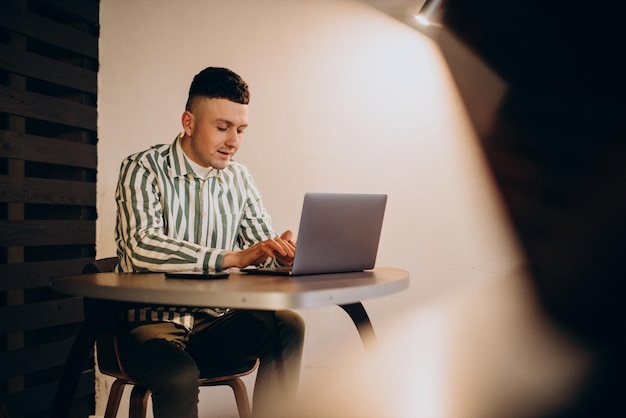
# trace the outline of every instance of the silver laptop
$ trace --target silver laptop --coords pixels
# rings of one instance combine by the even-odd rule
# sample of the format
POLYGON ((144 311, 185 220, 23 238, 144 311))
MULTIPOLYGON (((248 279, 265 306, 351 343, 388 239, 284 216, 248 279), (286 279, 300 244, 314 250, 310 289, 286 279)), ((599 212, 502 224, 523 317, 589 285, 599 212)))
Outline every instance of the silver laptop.
POLYGON ((246 268, 241 271, 254 274, 269 274, 302 275, 361 271, 374 268, 378 249, 387 198, 386 194, 305 193, 297 240, 297 245, 293 265, 289 268, 246 268))

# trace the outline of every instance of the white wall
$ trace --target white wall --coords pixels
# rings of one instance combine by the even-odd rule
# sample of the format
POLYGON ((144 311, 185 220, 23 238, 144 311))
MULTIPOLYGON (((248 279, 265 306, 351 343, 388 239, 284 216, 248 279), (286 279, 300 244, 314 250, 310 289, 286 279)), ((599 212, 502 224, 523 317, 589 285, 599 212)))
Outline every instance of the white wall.
MULTIPOLYGON (((380 339, 402 313, 459 287, 508 271, 520 263, 520 257, 492 188, 473 133, 449 75, 435 45, 418 32, 357 1, 317 0, 102 0, 101 7, 99 94, 98 257, 115 255, 113 232, 115 220, 114 192, 120 161, 127 155, 156 143, 170 143, 180 129, 180 118, 191 78, 206 66, 226 66, 239 73, 251 85, 250 125, 237 158, 251 168, 278 231, 297 228, 303 193, 310 191, 383 192, 389 197, 377 265, 402 267, 411 273, 411 288, 401 294, 365 302, 380 339)), ((339 345, 359 347, 358 336, 345 315, 336 307, 303 311, 308 327, 302 387, 306 391, 308 378, 336 366, 328 352, 339 345)), ((223 407, 227 416, 234 408, 230 398, 209 395, 212 409, 223 407)))

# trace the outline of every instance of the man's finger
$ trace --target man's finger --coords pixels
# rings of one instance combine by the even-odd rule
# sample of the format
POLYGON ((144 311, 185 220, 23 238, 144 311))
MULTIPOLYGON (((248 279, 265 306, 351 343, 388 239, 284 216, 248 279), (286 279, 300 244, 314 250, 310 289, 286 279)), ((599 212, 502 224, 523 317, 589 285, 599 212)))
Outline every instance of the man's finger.
POLYGON ((293 236, 293 232, 290 230, 286 230, 288 231, 283 232, 280 237, 281 238, 286 241, 292 242, 293 236))

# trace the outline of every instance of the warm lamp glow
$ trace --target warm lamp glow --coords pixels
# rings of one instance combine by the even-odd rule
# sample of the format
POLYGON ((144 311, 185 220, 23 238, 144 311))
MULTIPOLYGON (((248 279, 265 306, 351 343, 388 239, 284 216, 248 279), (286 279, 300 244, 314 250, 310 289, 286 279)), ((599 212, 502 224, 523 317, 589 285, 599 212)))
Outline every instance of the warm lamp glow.
POLYGON ((426 26, 429 26, 430 24, 429 20, 425 17, 421 15, 416 15, 415 18, 417 21, 419 23, 426 26))
POLYGON ((415 17, 416 21, 424 26, 428 26, 432 25, 437 26, 439 25, 438 18, 438 13, 440 13, 440 7, 442 3, 442 0, 426 0, 422 6, 421 10, 415 17))

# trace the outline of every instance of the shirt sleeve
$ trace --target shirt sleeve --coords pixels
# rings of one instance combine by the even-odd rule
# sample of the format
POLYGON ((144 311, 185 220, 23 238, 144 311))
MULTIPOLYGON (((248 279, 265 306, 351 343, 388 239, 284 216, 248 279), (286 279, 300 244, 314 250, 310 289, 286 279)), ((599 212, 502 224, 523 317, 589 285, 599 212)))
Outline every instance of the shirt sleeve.
POLYGON ((226 251, 218 249, 210 249, 194 243, 169 237, 165 232, 161 194, 158 177, 153 168, 136 158, 128 158, 122 164, 116 193, 117 215, 116 238, 121 270, 131 272, 154 271, 221 270, 221 263, 226 251))
MULTIPOLYGON (((278 235, 273 229, 270 216, 263 204, 261 195, 249 171, 245 170, 244 175, 247 186, 247 193, 246 206, 238 234, 238 246, 241 248, 246 248, 258 242, 277 237, 278 235)), ((278 265, 277 261, 273 258, 269 258, 261 265, 266 266, 271 266, 278 265)))

